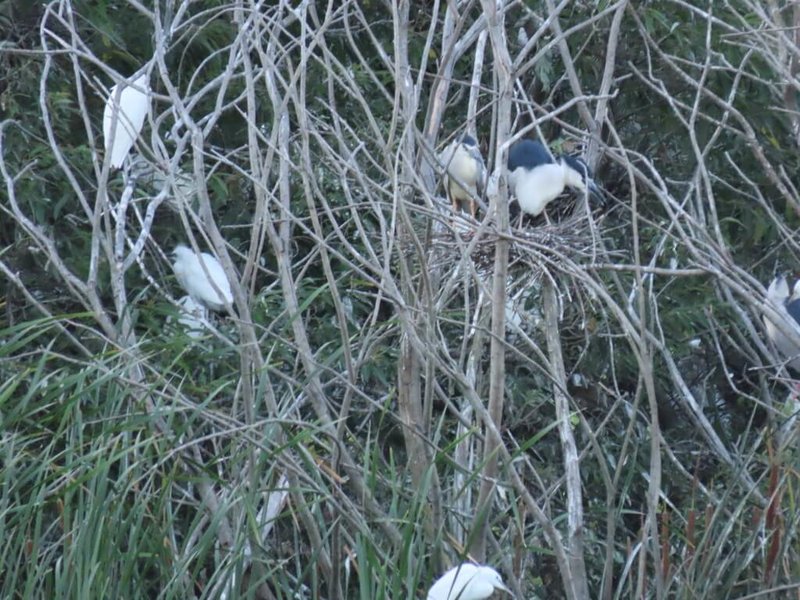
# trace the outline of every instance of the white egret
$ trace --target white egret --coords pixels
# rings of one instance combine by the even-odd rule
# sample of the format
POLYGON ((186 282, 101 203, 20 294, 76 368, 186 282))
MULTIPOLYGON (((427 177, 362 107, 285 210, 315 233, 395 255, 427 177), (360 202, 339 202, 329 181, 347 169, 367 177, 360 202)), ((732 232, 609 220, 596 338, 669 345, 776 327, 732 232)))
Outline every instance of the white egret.
POLYGON ((492 567, 467 563, 463 563, 450 569, 432 585, 428 593, 427 600, 482 600, 490 597, 496 589, 511 593, 509 589, 505 586, 499 573, 492 567))
POLYGON ((230 284, 220 263, 213 255, 203 252, 198 255, 191 249, 183 245, 179 245, 173 250, 174 261, 172 266, 179 283, 193 299, 212 310, 221 311, 228 305, 232 303, 233 298, 230 284))
POLYGON ((454 213, 460 211, 463 202, 468 205, 470 214, 474 219, 477 212, 477 204, 474 199, 482 190, 485 184, 486 172, 485 164, 476 140, 468 134, 464 134, 459 140, 454 140, 441 154, 439 159, 446 168, 444 183, 454 213))
POLYGON ((542 213, 548 204, 562 193, 567 185, 583 192, 588 191, 592 198, 602 202, 604 198, 600 189, 593 181, 590 169, 580 158, 568 155, 562 155, 554 158, 541 142, 525 139, 511 147, 508 158, 509 184, 515 195, 522 211, 535 217, 542 213))
POLYGON ((110 93, 105 105, 103 116, 103 132, 106 152, 110 157, 110 164, 112 168, 120 168, 142 129, 145 118, 150 108, 150 101, 149 76, 145 71, 131 83, 116 84, 111 88, 110 93), (119 84, 123 86, 121 92, 117 93, 119 84))

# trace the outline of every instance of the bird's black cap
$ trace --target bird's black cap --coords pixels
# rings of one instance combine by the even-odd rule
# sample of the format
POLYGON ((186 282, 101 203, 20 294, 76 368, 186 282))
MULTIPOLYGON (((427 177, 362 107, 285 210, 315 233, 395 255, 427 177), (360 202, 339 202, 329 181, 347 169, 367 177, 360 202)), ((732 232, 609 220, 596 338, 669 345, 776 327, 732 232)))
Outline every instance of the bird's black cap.
POLYGON ((529 140, 525 139, 512 146, 509 152, 507 164, 508 168, 511 172, 520 167, 530 170, 541 165, 550 164, 554 162, 546 147, 540 141, 529 140))

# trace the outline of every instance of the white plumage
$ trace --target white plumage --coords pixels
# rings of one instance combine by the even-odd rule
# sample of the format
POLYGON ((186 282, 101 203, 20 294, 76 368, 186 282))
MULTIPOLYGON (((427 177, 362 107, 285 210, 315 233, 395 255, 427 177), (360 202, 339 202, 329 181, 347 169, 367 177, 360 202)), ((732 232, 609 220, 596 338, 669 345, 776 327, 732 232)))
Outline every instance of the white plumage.
POLYGON ((104 108, 103 119, 103 132, 106 152, 110 157, 110 164, 112 168, 120 168, 142 129, 145 119, 150 107, 150 92, 148 84, 149 77, 147 73, 143 73, 130 84, 122 84, 123 88, 119 94, 119 105, 116 101, 118 85, 112 87, 104 108), (112 143, 112 127, 114 132, 112 143))
MULTIPOLYGON (((779 311, 784 310, 787 317, 785 325, 792 324, 800 325, 800 279, 795 283, 792 294, 790 295, 788 283, 784 276, 779 276, 772 281, 767 291, 767 298, 776 306, 779 311)), ((800 348, 785 335, 778 326, 765 315, 764 319, 767 335, 784 358, 791 358, 787 365, 800 371, 800 348)))
POLYGON ((505 586, 499 573, 492 567, 467 563, 462 564, 452 568, 436 581, 430 589, 427 596, 427 600, 483 600, 492 595, 495 590, 500 590, 510 593, 509 589, 505 586))
POLYGON ((510 174, 509 181, 522 210, 534 217, 542 213, 547 205, 561 194, 570 180, 569 184, 584 192, 585 186, 582 181, 575 182, 570 175, 574 172, 564 164, 559 162, 540 166, 534 170, 529 171, 520 168, 510 174))
POLYGON ((567 155, 553 157, 541 142, 527 139, 519 142, 510 148, 507 164, 509 184, 523 212, 535 217, 541 214, 549 203, 560 195, 568 185, 584 193, 588 192, 591 197, 602 203, 604 199, 602 193, 593 180, 591 172, 586 164, 579 158, 567 155))
POLYGON ((213 310, 219 311, 224 310, 226 306, 232 303, 233 298, 230 285, 222 266, 216 258, 209 253, 203 252, 198 256, 193 250, 183 245, 178 245, 174 251, 174 261, 172 266, 179 283, 194 300, 213 310))
POLYGON ((181 313, 178 322, 186 330, 186 334, 191 338, 196 339, 203 336, 205 327, 204 322, 207 318, 207 308, 188 295, 181 297, 178 301, 181 313))

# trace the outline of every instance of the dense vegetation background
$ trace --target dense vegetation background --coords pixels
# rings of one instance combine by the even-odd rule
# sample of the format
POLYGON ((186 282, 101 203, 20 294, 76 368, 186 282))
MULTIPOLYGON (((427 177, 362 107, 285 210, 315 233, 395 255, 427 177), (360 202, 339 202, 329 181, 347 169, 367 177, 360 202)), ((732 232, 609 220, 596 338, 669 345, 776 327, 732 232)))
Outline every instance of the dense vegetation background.
POLYGON ((765 286, 777 271, 798 271, 799 9, 791 1, 570 1, 224 1, 1 0, 0 64, 0 272, 4 318, 0 332, 0 596, 7 598, 424 598, 427 587, 446 568, 468 557, 495 565, 518 598, 800 598, 798 466, 792 375, 764 336, 765 286), (525 136, 584 153, 610 201, 591 213, 581 198, 564 198, 533 222, 509 221, 504 164, 510 143, 525 136), (214 317, 199 340, 180 326, 169 253, 177 243, 191 243, 218 256, 234 286, 234 310, 214 317), (130 164, 120 173, 103 162, 102 110, 111 85, 149 68, 152 106, 130 164), (435 153, 466 129, 477 135, 491 176, 479 224, 450 214, 435 153))

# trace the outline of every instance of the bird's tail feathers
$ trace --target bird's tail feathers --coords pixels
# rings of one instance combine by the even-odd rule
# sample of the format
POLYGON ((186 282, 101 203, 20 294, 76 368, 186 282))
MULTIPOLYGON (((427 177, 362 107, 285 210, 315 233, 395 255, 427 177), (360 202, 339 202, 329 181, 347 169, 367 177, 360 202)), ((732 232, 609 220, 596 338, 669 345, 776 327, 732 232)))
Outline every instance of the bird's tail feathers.
POLYGON ((767 291, 767 297, 774 302, 781 304, 788 298, 790 293, 788 283, 786 277, 783 275, 778 275, 770 284, 767 291))

